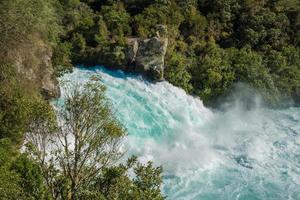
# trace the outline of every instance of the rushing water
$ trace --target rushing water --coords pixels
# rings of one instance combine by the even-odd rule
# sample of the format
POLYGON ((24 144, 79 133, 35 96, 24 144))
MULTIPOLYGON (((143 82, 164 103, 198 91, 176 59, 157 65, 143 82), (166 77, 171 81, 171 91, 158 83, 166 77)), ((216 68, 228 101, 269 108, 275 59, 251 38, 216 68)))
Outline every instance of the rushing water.
POLYGON ((152 160, 157 164, 164 166, 164 183, 162 190, 170 200, 236 200, 300 200, 300 108, 291 108, 283 110, 275 110, 267 109, 257 106, 250 110, 242 109, 238 103, 225 111, 213 111, 203 106, 201 100, 188 95, 182 90, 166 82, 152 84, 137 76, 125 74, 119 71, 109 71, 99 67, 88 69, 75 69, 73 73, 65 75, 62 80, 68 80, 74 83, 84 83, 92 76, 96 74, 101 75, 103 84, 107 87, 107 96, 112 102, 118 118, 126 127, 129 135, 126 139, 124 147, 128 153, 137 155, 142 162, 152 160))

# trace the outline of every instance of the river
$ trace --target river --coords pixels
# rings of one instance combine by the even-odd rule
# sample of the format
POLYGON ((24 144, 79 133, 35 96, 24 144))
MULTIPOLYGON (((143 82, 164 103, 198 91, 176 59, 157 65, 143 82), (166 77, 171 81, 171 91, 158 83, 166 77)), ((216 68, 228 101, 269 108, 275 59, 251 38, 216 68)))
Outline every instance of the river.
POLYGON ((141 162, 152 160, 157 165, 162 165, 164 169, 164 183, 162 187, 163 193, 171 200, 300 200, 300 108, 290 108, 278 110, 265 108, 259 104, 250 109, 245 109, 241 106, 239 101, 234 102, 228 108, 221 111, 212 110, 205 107, 200 99, 186 94, 183 90, 173 86, 167 82, 151 83, 144 80, 139 76, 126 74, 120 71, 113 71, 107 70, 102 67, 95 67, 91 69, 75 68, 73 73, 65 74, 60 81, 69 81, 73 83, 83 83, 89 80, 95 74, 100 75, 103 83, 107 88, 106 96, 111 100, 113 108, 116 112, 117 117, 126 127, 128 134, 123 144, 128 156, 135 153, 141 162))

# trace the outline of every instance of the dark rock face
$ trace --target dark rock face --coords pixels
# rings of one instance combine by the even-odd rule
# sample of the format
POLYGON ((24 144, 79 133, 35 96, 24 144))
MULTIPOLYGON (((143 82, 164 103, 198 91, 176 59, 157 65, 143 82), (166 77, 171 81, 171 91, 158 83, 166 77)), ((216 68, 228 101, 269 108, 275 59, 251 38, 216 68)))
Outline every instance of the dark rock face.
POLYGON ((166 52, 168 43, 168 39, 164 38, 153 37, 153 38, 148 39, 139 41, 139 47, 136 56, 136 71, 139 72, 145 73, 155 80, 162 80, 164 77, 164 59, 166 52))
POLYGON ((167 35, 167 31, 166 27, 162 25, 157 25, 157 36, 148 39, 132 38, 127 38, 127 48, 125 53, 126 57, 126 65, 132 66, 127 68, 127 70, 147 75, 151 79, 156 81, 163 80, 164 76, 164 60, 167 49, 168 43, 167 35))

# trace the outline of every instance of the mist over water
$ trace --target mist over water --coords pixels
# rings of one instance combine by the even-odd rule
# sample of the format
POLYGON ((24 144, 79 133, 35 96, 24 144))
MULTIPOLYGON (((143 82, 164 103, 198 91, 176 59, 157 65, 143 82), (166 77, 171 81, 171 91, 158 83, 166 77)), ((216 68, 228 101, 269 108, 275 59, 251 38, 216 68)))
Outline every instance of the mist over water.
POLYGON ((164 166, 164 184, 162 189, 169 199, 196 200, 282 200, 300 200, 300 108, 292 108, 281 110, 274 110, 261 107, 257 97, 250 109, 245 109, 241 101, 236 100, 221 111, 214 111, 205 107, 200 99, 188 95, 181 89, 177 88, 166 82, 162 82, 154 84, 144 81, 140 76, 127 75, 120 71, 109 71, 99 67, 88 69, 75 68, 73 73, 64 75, 60 81, 69 81, 73 83, 84 83, 92 76, 96 74, 101 75, 103 84, 107 87, 107 97, 111 100, 118 119, 126 126, 128 134, 124 146, 128 156, 132 154, 139 156, 140 161, 145 162, 152 159, 155 164, 164 166))

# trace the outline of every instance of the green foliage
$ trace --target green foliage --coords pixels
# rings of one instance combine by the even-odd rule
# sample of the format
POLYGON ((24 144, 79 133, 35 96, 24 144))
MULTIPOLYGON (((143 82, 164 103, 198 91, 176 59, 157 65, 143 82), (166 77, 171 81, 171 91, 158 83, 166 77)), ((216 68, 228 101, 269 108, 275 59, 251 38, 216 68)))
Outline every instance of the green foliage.
POLYGON ((24 81, 16 71, 15 66, 8 64, 0 64, 0 85, 1 83, 0 92, 0 139, 5 138, 10 138, 14 144, 18 145, 23 142, 23 136, 24 132, 28 129, 28 125, 35 116, 45 113, 51 113, 52 109, 46 101, 42 100, 39 94, 37 94, 37 91, 32 89, 28 83, 24 81), (40 113, 36 113, 37 108, 42 107, 44 110, 40 113))
POLYGON ((178 53, 176 54, 174 53, 170 59, 169 58, 167 64, 166 62, 167 67, 165 71, 165 76, 166 80, 167 80, 174 85, 182 88, 186 91, 191 93, 192 87, 191 83, 190 85, 191 76, 189 72, 188 71, 188 63, 187 58, 183 55, 178 53))
POLYGON ((54 49, 52 60, 52 62, 55 72, 56 77, 60 76, 65 73, 68 72, 72 71, 73 66, 71 62, 71 51, 72 45, 68 42, 58 42, 55 48, 54 49))
POLYGON ((173 27, 177 29, 182 21, 183 21, 183 17, 179 10, 179 9, 176 4, 167 5, 158 3, 152 5, 148 7, 140 14, 135 16, 134 23, 134 29, 138 36, 142 37, 146 37, 155 36, 156 29, 156 25, 161 24, 163 24, 170 25, 169 28, 173 27))
POLYGON ((231 69, 229 58, 227 52, 219 47, 213 42, 209 42, 201 51, 201 56, 197 60, 197 64, 193 67, 192 72, 192 81, 195 92, 206 102, 213 99, 227 91, 229 87, 233 84, 235 78, 235 74, 232 68, 231 69))
POLYGON ((233 50, 231 57, 231 66, 235 72, 236 81, 239 82, 247 83, 251 86, 259 91, 263 96, 267 102, 272 103, 277 103, 279 95, 277 89, 274 84, 272 77, 269 72, 268 68, 263 65, 263 60, 262 56, 255 52, 249 49, 245 48, 240 50, 233 50))
POLYGON ((245 24, 245 26, 240 27, 237 31, 238 36, 237 37, 239 41, 242 46, 249 45, 255 49, 262 48, 266 48, 279 49, 285 45, 289 39, 287 33, 288 35, 287 29, 289 26, 289 21, 286 15, 279 13, 273 13, 270 9, 264 8, 257 8, 259 9, 254 11, 250 10, 249 12, 255 12, 250 14, 248 13, 243 13, 240 19, 240 23, 245 24))
POLYGON ((32 34, 38 34, 51 40, 54 40, 59 30, 57 23, 57 19, 54 13, 54 0, 45 1, 35 0, 2 0, 0 3, 0 35, 1 33, 0 42, 0 46, 3 52, 5 52, 11 48, 17 46, 21 43, 29 40, 32 34))
POLYGON ((278 89, 281 93, 283 98, 286 98, 287 100, 292 99, 299 101, 300 93, 299 89, 300 87, 300 49, 294 47, 288 46, 290 47, 286 47, 281 51, 270 51, 265 57, 266 66, 268 66, 272 75, 275 84, 278 89))
POLYGON ((28 107, 30 103, 30 99, 29 97, 20 85, 20 81, 17 77, 17 74, 14 69, 12 65, 4 64, 0 64, 0 81, 1 85, 0 90, 0 139, 10 137, 12 141, 18 144, 22 141, 22 136, 26 129, 26 126, 28 122, 28 117, 30 113, 28 107))
MULTIPOLYGON (((265 95, 268 101, 278 101, 279 92, 285 98, 294 98, 297 102, 298 90, 298 64, 289 64, 287 55, 283 53, 290 49, 299 47, 300 13, 300 6, 299 1, 293 0, 284 1, 226 0, 204 0, 200 1, 192 0, 183 1, 175 0, 155 0, 151 1, 141 0, 102 1, 88 0, 81 1, 71 0, 60 1, 65 11, 63 15, 63 24, 66 28, 66 37, 63 39, 72 44, 71 53, 72 62, 91 65, 98 64, 103 64, 111 67, 116 66, 120 67, 126 63, 126 38, 136 37, 147 38, 157 36, 156 27, 160 24, 167 25, 169 41, 167 55, 165 59, 166 66, 165 76, 167 80, 191 93, 199 95, 206 103, 226 94, 236 83, 242 81, 256 88, 265 95)), ((59 56, 58 62, 64 63, 64 56, 59 56)), ((287 54, 294 55, 296 51, 291 51, 287 54)))
POLYGON ((130 1, 108 1, 100 3, 93 1, 87 2, 94 11, 88 11, 98 16, 94 20, 94 25, 85 30, 75 26, 72 35, 74 60, 91 64, 102 63, 111 66, 119 66, 124 63, 126 47, 124 36, 136 36, 144 38, 156 36, 156 25, 161 24, 168 25, 169 35, 169 43, 167 55, 165 60, 166 66, 165 76, 167 80, 191 93, 197 94, 207 103, 219 97, 228 93, 237 82, 244 82, 259 90, 268 102, 274 102, 279 101, 279 92, 285 98, 294 98, 299 94, 298 71, 299 64, 289 64, 287 54, 296 55, 295 50, 285 54, 288 45, 293 46, 300 44, 298 37, 300 7, 299 2, 291 0, 287 1, 242 1, 230 0, 196 1, 192 0, 188 1, 153 1, 134 0, 130 1))
POLYGON ((241 8, 240 2, 242 1, 232 0, 202 0, 204 1, 199 1, 199 8, 202 13, 204 13, 208 21, 208 34, 213 37, 214 37, 215 40, 220 41, 220 44, 224 44, 233 42, 231 38, 234 32, 235 20, 239 19, 237 15, 240 11, 240 6, 241 8))
POLYGON ((45 194, 45 187, 42 174, 40 169, 38 165, 33 161, 28 158, 26 154, 21 154, 12 164, 10 169, 14 172, 18 174, 19 178, 18 184, 19 184, 23 191, 23 194, 26 199, 33 199, 37 200, 45 198, 47 194, 45 194))
POLYGON ((63 20, 65 28, 67 33, 70 32, 78 32, 82 34, 88 32, 90 28, 94 26, 95 22, 94 21, 95 14, 92 11, 86 4, 76 1, 71 3, 71 1, 67 1, 69 2, 64 5, 63 9, 67 11, 62 11, 63 13, 63 20))
POLYGON ((72 54, 71 59, 72 57, 73 62, 77 63, 78 62, 83 58, 86 56, 86 41, 82 34, 76 33, 72 36, 71 40, 72 48, 72 54))
POLYGON ((19 179, 18 175, 13 171, 9 170, 12 161, 13 159, 16 155, 17 154, 13 147, 8 139, 0 139, 0 187, 1 199, 7 200, 11 200, 18 199, 23 196, 22 195, 22 188, 18 185, 19 179))
MULTIPOLYGON (((92 189, 94 196, 101 193, 102 199, 118 199, 127 200, 149 199, 162 200, 166 198, 162 195, 160 191, 160 186, 162 183, 162 167, 154 167, 151 161, 144 165, 138 162, 137 163, 137 158, 133 157, 128 160, 126 165, 122 164, 114 167, 104 169, 103 174, 96 177, 95 182, 90 185, 90 192, 92 189), (133 172, 132 177, 127 176, 129 172, 133 172)), ((81 194, 85 196, 87 192, 81 194)), ((98 199, 96 198, 90 198, 93 199, 98 199)))
POLYGON ((101 13, 103 16, 104 21, 106 21, 106 24, 109 31, 114 35, 119 36, 131 34, 131 27, 129 26, 130 18, 129 14, 126 11, 124 7, 123 3, 118 2, 108 6, 103 6, 101 9, 101 13))
MULTIPOLYGON (((30 129, 27 135, 28 146, 28 151, 36 163, 28 162, 27 157, 20 157, 13 166, 13 169, 26 179, 20 182, 24 191, 33 196, 37 196, 46 195, 42 192, 47 190, 53 199, 114 199, 164 199, 161 193, 160 188, 162 181, 161 175, 162 171, 161 167, 155 167, 150 162, 146 165, 139 164, 136 158, 129 159, 126 165, 121 164, 117 165, 115 163, 119 162, 122 155, 119 148, 120 143, 122 138, 125 134, 125 130, 113 114, 109 103, 104 95, 105 87, 99 83, 92 81, 83 86, 72 87, 69 93, 65 94, 65 101, 57 112, 58 118, 61 120, 57 129, 53 125, 52 118, 48 117, 51 113, 44 112, 43 107, 37 108, 37 113, 39 113, 31 124, 30 129), (130 171, 134 171, 135 176, 131 177, 128 175, 130 171), (42 182, 47 183, 46 190, 42 184, 42 182), (50 147, 55 148, 51 151, 46 151, 50 147), (43 175, 43 182, 40 174, 41 172, 43 175), (30 183, 26 182, 30 179, 30 183)), ((97 76, 92 79, 97 81, 97 76)))
POLYGON ((0 158, 1 156, 0 165, 0 189, 1 195, 0 199, 7 200, 13 200, 17 199, 24 200, 37 200, 44 199, 46 194, 44 188, 44 184, 42 180, 42 175, 40 170, 38 166, 34 162, 27 158, 26 154, 19 155, 15 146, 11 143, 9 139, 0 139, 0 158))
POLYGON ((187 6, 183 12, 184 12, 185 20, 181 23, 180 27, 181 33, 185 38, 188 38, 192 36, 198 39, 202 39, 202 38, 205 34, 205 30, 207 26, 207 22, 205 17, 201 15, 199 11, 193 6, 187 6))
POLYGON ((99 46, 106 46, 108 45, 108 41, 109 35, 110 34, 108 30, 105 22, 102 17, 99 20, 97 26, 98 24, 97 29, 98 29, 96 33, 95 34, 95 40, 99 46))

